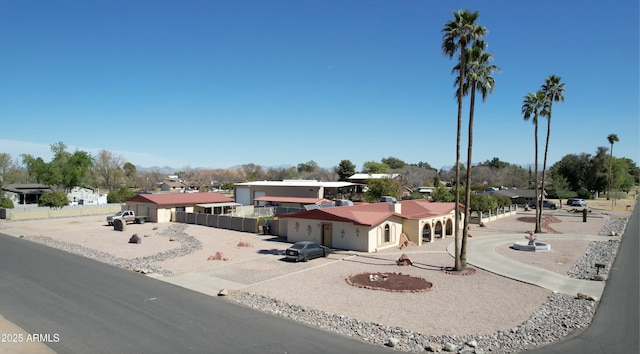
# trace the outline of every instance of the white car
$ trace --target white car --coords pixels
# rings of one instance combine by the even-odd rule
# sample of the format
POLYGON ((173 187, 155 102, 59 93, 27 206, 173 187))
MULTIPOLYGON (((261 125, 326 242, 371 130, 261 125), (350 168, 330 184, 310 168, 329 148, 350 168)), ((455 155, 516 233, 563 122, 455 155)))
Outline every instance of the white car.
POLYGON ((568 205, 573 206, 587 206, 586 200, 577 198, 572 198, 567 201, 567 203, 568 205))

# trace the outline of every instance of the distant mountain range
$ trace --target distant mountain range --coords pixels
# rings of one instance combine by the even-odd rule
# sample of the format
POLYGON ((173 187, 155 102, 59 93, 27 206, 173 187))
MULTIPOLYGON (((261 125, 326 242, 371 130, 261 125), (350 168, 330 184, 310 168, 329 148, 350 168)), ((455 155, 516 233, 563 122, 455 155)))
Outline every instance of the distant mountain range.
MULTIPOLYGON (((174 174, 178 172, 183 170, 183 168, 175 168, 167 166, 159 167, 160 166, 145 167, 136 165, 136 170, 143 172, 158 172, 162 174, 174 174)), ((279 166, 261 166, 264 170, 274 168, 276 169, 293 167, 291 165, 281 165, 279 166)), ((521 167, 528 170, 530 167, 533 171, 535 164, 531 162, 530 164, 518 165, 521 167)), ((243 170, 243 165, 236 165, 223 170, 243 170)), ((221 168, 196 167, 192 170, 218 170, 221 168)), ((449 171, 454 167, 452 166, 444 166, 439 170, 449 171)), ((539 164, 539 170, 543 169, 542 168, 542 164, 539 164)), ((548 168, 551 166, 547 166, 548 168)))
MULTIPOLYGON (((174 174, 178 172, 183 170, 185 168, 175 168, 168 166, 158 167, 160 166, 142 167, 144 166, 135 165, 137 171, 144 172, 158 172, 164 174, 174 174)), ((200 167, 196 167, 190 169, 194 170, 243 170, 243 165, 238 165, 227 168, 220 168, 200 167)), ((288 168, 293 166, 291 165, 281 165, 279 166, 271 167, 265 166, 261 166, 264 170, 274 168, 278 169, 281 168, 288 168)))

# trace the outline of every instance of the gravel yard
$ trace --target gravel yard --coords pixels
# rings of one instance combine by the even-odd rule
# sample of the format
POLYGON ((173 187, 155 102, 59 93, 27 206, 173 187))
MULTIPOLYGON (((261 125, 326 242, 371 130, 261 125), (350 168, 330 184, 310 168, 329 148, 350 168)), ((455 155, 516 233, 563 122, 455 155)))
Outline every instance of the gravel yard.
MULTIPOLYGON (((231 293, 230 299, 248 306, 378 344, 384 344, 391 339, 396 349, 407 351, 421 351, 428 342, 457 344, 460 349, 467 342, 475 340, 485 351, 510 352, 539 344, 588 325, 597 306, 593 301, 579 300, 478 269, 475 274, 465 276, 448 274, 441 271, 442 267, 453 265, 453 259, 445 250, 454 239, 441 239, 429 244, 371 254, 342 251, 305 263, 284 262, 284 250, 290 245, 277 238, 185 224, 155 224, 129 225, 124 233, 107 226, 103 217, 85 217, 70 219, 0 222, 0 232, 19 236, 134 271, 160 274, 169 279, 174 275, 196 273, 241 284, 243 289, 231 293), (347 276, 363 272, 398 272, 423 278, 433 284, 431 291, 400 293, 371 290, 348 285, 346 281, 347 276), (540 316, 553 316, 567 312, 573 314, 557 323, 562 329, 553 327, 556 320, 541 320, 540 316), (394 262, 404 253, 411 258, 414 266, 400 267, 394 262), (142 240, 142 244, 128 244, 128 240, 135 232, 142 240), (227 260, 207 260, 218 252, 227 260)), ((603 235, 602 247, 583 240, 553 240, 553 233, 540 234, 540 240, 551 243, 551 252, 525 252, 512 250, 506 243, 494 250, 503 256, 562 274, 591 266, 592 260, 579 262, 585 253, 595 252, 613 258, 618 245, 607 242, 611 238, 603 235)), ((623 231, 625 214, 594 213, 586 223, 571 213, 561 210, 553 213, 557 220, 549 227, 553 232, 598 235, 604 228, 607 235, 611 229, 623 231)), ((521 220, 535 214, 525 213, 492 222, 483 227, 473 225, 470 231, 473 237, 500 234, 523 234, 533 226, 521 220)), ((577 277, 590 277, 589 271, 585 271, 577 277)))

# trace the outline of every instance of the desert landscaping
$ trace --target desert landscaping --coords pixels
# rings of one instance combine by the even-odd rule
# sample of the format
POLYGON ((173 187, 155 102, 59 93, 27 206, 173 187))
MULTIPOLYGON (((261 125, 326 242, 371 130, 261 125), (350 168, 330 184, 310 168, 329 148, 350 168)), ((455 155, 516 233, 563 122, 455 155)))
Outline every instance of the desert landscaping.
MULTIPOLYGON (((0 221, 0 232, 59 248, 213 296, 224 293, 230 300, 265 311, 378 344, 393 336, 399 329, 434 341, 451 338, 485 338, 500 337, 495 334, 510 331, 526 322, 549 301, 552 291, 468 266, 475 271, 468 275, 456 275, 441 270, 454 264, 447 248, 454 240, 446 237, 424 245, 373 253, 335 250, 330 256, 305 263, 285 262, 284 251, 290 244, 273 236, 245 233, 194 225, 172 223, 128 225, 122 233, 106 225, 103 216, 26 221, 0 221), (351 285, 346 281, 351 275, 367 273, 396 273, 417 277, 432 285, 422 291, 389 292, 351 285), (334 317, 356 321, 347 329, 331 323, 334 317), (410 258, 412 266, 399 266, 397 262, 402 255, 410 258), (139 236, 139 243, 128 242, 133 235, 139 236), (314 315, 316 319, 305 319, 304 312, 314 315), (382 334, 372 334, 371 327, 376 327, 382 334)), ((551 245, 550 252, 525 252, 512 250, 509 244, 502 244, 494 250, 499 255, 565 275, 582 256, 591 242, 587 240, 554 240, 554 234, 573 234, 598 235, 606 224, 621 220, 623 224, 632 211, 623 206, 635 201, 619 201, 614 211, 590 202, 588 222, 583 222, 581 213, 572 212, 570 207, 545 212, 545 232, 538 237, 551 245)), ((520 210, 517 215, 488 223, 484 226, 471 225, 471 241, 489 235, 522 235, 532 227, 531 218, 536 212, 520 210)), ((420 346, 402 342, 396 349, 411 351, 420 346)), ((592 317, 596 302, 585 301, 586 313, 592 317)), ((569 332, 587 325, 590 317, 579 321, 569 332)), ((501 349, 485 342, 486 346, 507 352, 514 350, 504 345, 501 349)), ((619 236, 602 235, 602 242, 619 236)))

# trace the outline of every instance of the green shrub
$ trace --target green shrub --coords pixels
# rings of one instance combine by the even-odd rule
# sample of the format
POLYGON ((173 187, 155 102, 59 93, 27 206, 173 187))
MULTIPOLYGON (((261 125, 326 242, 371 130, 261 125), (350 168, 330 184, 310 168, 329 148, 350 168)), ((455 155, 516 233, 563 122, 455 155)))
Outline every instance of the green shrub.
POLYGON ((126 187, 120 187, 118 190, 112 191, 108 193, 107 198, 107 202, 110 203, 122 203, 126 200, 134 196, 135 195, 131 190, 126 187))
POLYGON ((578 191, 578 198, 585 199, 591 199, 592 197, 592 193, 587 190, 588 189, 582 188, 578 191))
POLYGON ((10 209, 14 208, 14 204, 12 200, 8 198, 4 197, 0 198, 0 208, 9 209, 10 209))
POLYGON ((49 192, 41 195, 39 202, 39 206, 47 206, 53 208, 60 208, 64 206, 69 205, 68 199, 65 193, 61 192, 49 192))
POLYGON ((512 205, 513 203, 511 199, 511 198, 504 196, 497 195, 496 198, 497 203, 499 207, 506 207, 512 205))

